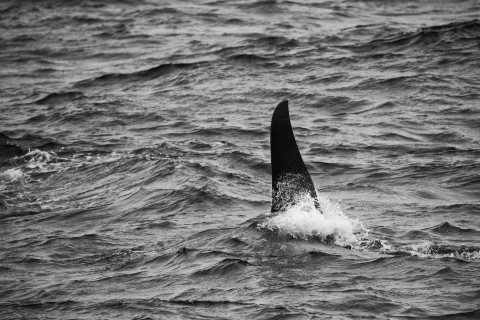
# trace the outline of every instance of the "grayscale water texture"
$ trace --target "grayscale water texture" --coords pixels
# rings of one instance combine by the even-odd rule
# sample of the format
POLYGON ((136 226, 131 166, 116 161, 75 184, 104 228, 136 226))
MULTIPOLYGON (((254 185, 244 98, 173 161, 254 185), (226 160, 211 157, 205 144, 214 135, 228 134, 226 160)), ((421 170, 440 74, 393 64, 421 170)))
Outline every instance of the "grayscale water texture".
MULTIPOLYGON (((480 43, 480 1, 341 0, 337 1, 171 0, 159 1, 109 0, 49 0, 33 1, 0 1, 0 319, 474 319, 480 318, 480 43), (299 147, 319 195, 329 207, 323 213, 335 212, 358 227, 344 244, 326 242, 321 227, 339 222, 333 218, 318 227, 310 222, 325 217, 293 215, 286 225, 267 217, 271 207, 270 120, 276 104, 289 99, 291 120, 299 147)), ((336 237, 347 231, 335 228, 336 237)))

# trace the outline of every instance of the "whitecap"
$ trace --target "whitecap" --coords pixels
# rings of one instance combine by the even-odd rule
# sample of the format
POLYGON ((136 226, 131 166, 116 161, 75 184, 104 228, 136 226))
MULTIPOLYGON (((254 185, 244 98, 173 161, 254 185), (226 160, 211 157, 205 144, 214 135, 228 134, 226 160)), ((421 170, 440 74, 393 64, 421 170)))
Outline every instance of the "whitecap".
POLYGON ((315 206, 315 201, 310 195, 306 194, 300 197, 296 200, 294 205, 289 206, 285 211, 282 211, 266 218, 258 227, 276 231, 280 234, 288 234, 295 238, 300 238, 307 239, 310 237, 318 237, 325 240, 329 238, 334 240, 334 244, 343 246, 355 244, 358 240, 357 236, 364 236, 368 235, 368 231, 359 220, 353 219, 347 216, 341 208, 339 203, 331 200, 321 195, 317 195, 321 210, 320 212, 315 206))
POLYGON ((17 168, 11 168, 13 169, 9 169, 4 172, 0 172, 0 181, 9 182, 23 182, 25 178, 27 175, 17 168))

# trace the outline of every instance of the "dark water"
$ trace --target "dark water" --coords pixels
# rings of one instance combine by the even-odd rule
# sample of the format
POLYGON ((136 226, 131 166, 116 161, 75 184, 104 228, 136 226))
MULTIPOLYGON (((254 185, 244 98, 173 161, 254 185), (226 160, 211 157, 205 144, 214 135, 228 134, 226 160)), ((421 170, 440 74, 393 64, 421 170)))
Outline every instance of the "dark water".
POLYGON ((480 21, 480 1, 139 1, 117 0, 83 1, 13 1, 0 1, 0 317, 4 319, 478 319, 480 315, 480 21), (271 180, 269 134, 271 114, 277 103, 288 98, 295 135, 318 192, 325 215, 297 209, 269 218, 271 180), (335 241, 323 241, 332 234, 335 241))

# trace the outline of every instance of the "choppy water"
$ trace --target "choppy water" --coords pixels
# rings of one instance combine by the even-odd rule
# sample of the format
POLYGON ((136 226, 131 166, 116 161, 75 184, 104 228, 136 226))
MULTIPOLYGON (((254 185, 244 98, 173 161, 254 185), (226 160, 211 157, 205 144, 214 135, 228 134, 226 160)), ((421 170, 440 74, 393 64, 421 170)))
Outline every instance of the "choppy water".
POLYGON ((480 21, 480 3, 476 1, 139 1, 118 0, 80 1, 13 1, 0 1, 0 315, 2 319, 217 319, 474 319, 480 317, 480 21), (296 208, 275 217, 269 217, 271 186, 269 128, 274 106, 288 98, 295 135, 318 192, 324 216, 296 208))

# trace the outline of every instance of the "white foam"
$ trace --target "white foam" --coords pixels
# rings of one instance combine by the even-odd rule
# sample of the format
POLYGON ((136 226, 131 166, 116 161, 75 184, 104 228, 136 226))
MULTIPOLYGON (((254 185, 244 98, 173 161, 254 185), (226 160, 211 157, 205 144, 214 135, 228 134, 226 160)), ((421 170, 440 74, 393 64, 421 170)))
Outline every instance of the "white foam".
POLYGON ((20 169, 14 168, 13 169, 9 169, 2 173, 1 171, 0 174, 0 181, 11 182, 22 182, 26 176, 20 169))
POLYGON ((439 246, 430 241, 425 241, 418 244, 415 244, 408 247, 404 250, 414 256, 422 258, 451 258, 472 259, 472 260, 476 259, 480 259, 480 250, 468 251, 462 250, 460 247, 459 250, 445 253, 438 253, 434 248, 439 246))
POLYGON ((454 250, 453 247, 447 244, 437 244, 431 241, 425 241, 415 244, 404 246, 400 246, 396 247, 392 245, 386 240, 377 239, 373 240, 363 239, 351 248, 354 250, 361 251, 366 250, 379 252, 385 254, 400 252, 404 252, 416 257, 424 259, 455 258, 470 260, 480 259, 480 250, 464 250, 464 248, 458 247, 458 250, 454 250), (442 252, 442 247, 451 249, 446 252, 442 252))
POLYGON ((286 210, 265 219, 259 226, 259 228, 266 228, 273 231, 277 231, 281 234, 288 234, 296 238, 308 239, 310 237, 319 237, 324 239, 333 236, 335 244, 342 245, 353 244, 357 242, 357 235, 362 234, 362 236, 368 235, 368 231, 359 220, 349 218, 341 209, 339 203, 333 201, 321 195, 317 195, 322 212, 316 209, 314 201, 310 195, 306 194, 297 199, 294 205, 290 206, 286 210))
POLYGON ((22 156, 13 158, 12 161, 14 163, 26 163, 25 167, 32 169, 36 168, 43 169, 44 165, 59 158, 53 151, 49 152, 43 151, 37 149, 29 150, 29 152, 22 156))

